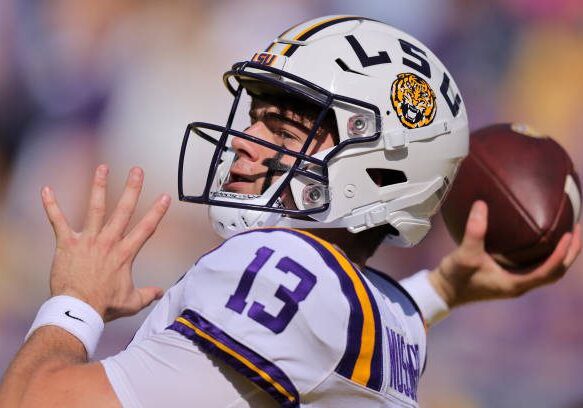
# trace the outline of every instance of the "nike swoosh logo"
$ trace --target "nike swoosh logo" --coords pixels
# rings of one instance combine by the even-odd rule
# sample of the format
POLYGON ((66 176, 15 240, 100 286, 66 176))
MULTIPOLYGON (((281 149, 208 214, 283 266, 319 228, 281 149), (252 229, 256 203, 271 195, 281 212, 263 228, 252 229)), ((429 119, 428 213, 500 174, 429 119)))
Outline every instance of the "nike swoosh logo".
POLYGON ((74 316, 70 314, 70 310, 67 310, 65 313, 65 315, 73 319, 75 319, 85 323, 86 322, 82 319, 78 317, 74 316))

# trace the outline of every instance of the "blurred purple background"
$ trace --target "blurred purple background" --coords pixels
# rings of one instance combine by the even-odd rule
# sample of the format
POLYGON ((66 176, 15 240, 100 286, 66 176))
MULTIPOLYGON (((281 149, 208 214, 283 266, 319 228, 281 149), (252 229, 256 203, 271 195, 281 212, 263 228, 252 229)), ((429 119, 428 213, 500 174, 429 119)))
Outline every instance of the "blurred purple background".
MULTIPOLYGON (((245 1, 58 0, 3 0, 0 4, 0 368, 3 373, 22 340, 40 304, 48 297, 48 277, 54 242, 39 199, 40 187, 51 184, 72 224, 80 227, 93 168, 102 161, 111 167, 111 206, 119 195, 126 173, 133 164, 145 168, 146 184, 138 215, 163 191, 176 196, 176 177, 179 146, 186 123, 196 120, 223 122, 231 100, 220 78, 233 62, 250 57, 286 28, 302 20, 329 14, 358 14, 385 21, 418 37, 442 59, 460 87, 468 110, 472 129, 494 122, 523 122, 555 137, 570 152, 581 175, 583 160, 581 98, 583 91, 583 3, 579 0, 501 0, 485 2, 465 0, 413 0, 406 2, 393 0, 245 1)), ((579 320, 583 307, 583 264, 579 261, 562 281, 516 300, 477 304, 457 310, 429 333, 428 368, 421 382, 421 406, 430 408, 483 407, 582 407, 583 326, 579 320)), ((206 221, 206 209, 176 201, 154 238, 145 247, 134 266, 137 283, 169 287, 204 252, 219 242, 206 221)), ((423 267, 432 268, 453 246, 438 215, 433 231, 419 247, 409 250, 382 247, 371 264, 399 279, 423 267)), ((147 312, 108 324, 97 357, 115 353, 128 342, 147 312)))

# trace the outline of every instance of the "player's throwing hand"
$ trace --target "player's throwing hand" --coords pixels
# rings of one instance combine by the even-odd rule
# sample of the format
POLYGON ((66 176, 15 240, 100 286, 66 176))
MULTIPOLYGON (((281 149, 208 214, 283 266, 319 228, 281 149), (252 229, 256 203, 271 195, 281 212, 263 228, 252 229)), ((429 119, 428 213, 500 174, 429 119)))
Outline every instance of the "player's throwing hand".
POLYGON ((106 193, 108 169, 106 165, 99 165, 96 170, 93 182, 88 209, 83 230, 78 232, 72 230, 56 201, 54 193, 49 187, 44 187, 41 192, 43 205, 56 236, 56 248, 51 270, 50 283, 51 296, 68 295, 81 299, 93 307, 103 318, 106 322, 124 316, 135 314, 155 300, 161 297, 163 293, 161 288, 153 287, 135 288, 131 270, 133 261, 141 248, 154 232, 170 205, 170 197, 166 194, 161 195, 135 227, 126 233, 127 226, 135 210, 143 184, 143 170, 137 166, 130 170, 124 191, 110 218, 106 220, 106 193))
POLYGON ((562 277, 575 260, 581 251, 582 244, 581 233, 581 226, 577 224, 572 233, 565 234, 559 242, 553 252, 544 262, 527 273, 521 274, 512 273, 500 266, 491 255, 486 252, 484 243, 488 224, 488 208, 485 202, 478 201, 473 204, 466 226, 464 237, 459 247, 447 256, 443 258, 439 266, 431 272, 429 277, 435 288, 447 303, 451 307, 480 300, 517 297, 526 292, 546 284, 555 282, 562 277))

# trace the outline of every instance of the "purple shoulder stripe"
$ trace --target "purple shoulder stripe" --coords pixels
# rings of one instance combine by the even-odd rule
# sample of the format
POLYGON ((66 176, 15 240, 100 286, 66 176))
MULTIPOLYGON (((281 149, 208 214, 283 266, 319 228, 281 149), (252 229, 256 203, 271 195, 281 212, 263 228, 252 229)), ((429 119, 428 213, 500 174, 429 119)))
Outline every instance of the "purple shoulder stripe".
POLYGON ((300 395, 292 382, 282 370, 273 363, 264 358, 228 335, 219 328, 192 310, 186 309, 167 329, 174 330, 191 340, 207 353, 221 359, 262 389, 268 393, 283 407, 291 408, 299 407, 300 395))

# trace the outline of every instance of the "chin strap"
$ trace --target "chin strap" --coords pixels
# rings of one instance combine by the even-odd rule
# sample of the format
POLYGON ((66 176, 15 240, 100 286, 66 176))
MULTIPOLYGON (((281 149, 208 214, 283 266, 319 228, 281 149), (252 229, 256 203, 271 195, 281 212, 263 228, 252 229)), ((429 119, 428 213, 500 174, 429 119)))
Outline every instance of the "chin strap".
POLYGON ((273 158, 267 158, 261 163, 268 168, 264 182, 262 186, 261 193, 262 194, 271 186, 274 175, 278 174, 282 174, 290 170, 291 167, 281 162, 281 158, 283 157, 283 153, 277 152, 273 158))

